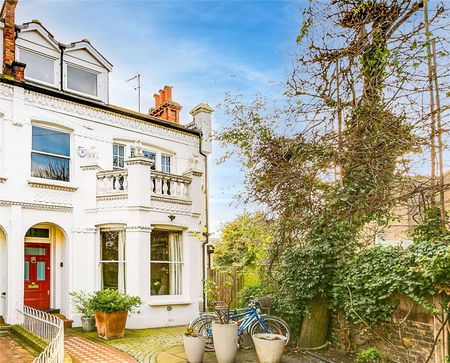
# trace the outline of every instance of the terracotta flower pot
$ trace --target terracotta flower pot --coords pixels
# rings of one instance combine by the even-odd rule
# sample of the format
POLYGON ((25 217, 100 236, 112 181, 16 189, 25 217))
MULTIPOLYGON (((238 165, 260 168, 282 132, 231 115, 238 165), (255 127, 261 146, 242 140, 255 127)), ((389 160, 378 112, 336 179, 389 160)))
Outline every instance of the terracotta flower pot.
POLYGON ((203 357, 205 348, 205 340, 203 336, 195 337, 183 335, 183 340, 186 357, 189 363, 200 363, 203 361, 203 357))
POLYGON ((227 324, 223 324, 212 322, 212 327, 215 352, 218 363, 231 363, 235 362, 236 355, 237 351, 238 341, 238 326, 236 322, 234 322, 227 324))
POLYGON ((99 337, 106 339, 114 339, 123 338, 125 333, 125 328, 128 312, 126 311, 111 312, 107 312, 95 311, 95 319, 98 333, 99 337))
POLYGON ((282 335, 262 333, 260 334, 255 334, 252 336, 258 358, 260 363, 279 363, 281 360, 286 342, 286 337, 282 335))

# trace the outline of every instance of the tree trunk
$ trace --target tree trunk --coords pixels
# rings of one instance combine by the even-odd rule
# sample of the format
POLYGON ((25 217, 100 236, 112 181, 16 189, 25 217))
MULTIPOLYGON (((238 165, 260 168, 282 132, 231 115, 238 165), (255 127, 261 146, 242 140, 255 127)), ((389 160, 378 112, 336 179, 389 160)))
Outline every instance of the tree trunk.
POLYGON ((308 314, 303 319, 299 340, 297 346, 299 349, 316 348, 325 344, 327 339, 329 322, 329 314, 327 300, 322 297, 317 297, 308 304, 309 310, 308 314))

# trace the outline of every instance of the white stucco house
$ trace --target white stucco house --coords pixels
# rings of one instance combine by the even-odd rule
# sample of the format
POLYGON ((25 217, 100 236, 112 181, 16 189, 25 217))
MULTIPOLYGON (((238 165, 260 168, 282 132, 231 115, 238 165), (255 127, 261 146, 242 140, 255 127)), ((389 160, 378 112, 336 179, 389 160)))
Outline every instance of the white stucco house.
POLYGON ((38 20, 18 25, 13 21, 17 0, 6 0, 3 5, 0 24, 0 41, 2 72, 0 84, 0 315, 9 323, 18 323, 20 316, 17 310, 23 304, 43 310, 57 309, 79 326, 80 320, 70 301, 69 291, 94 291, 105 288, 113 288, 141 297, 144 302, 139 313, 129 316, 127 327, 138 328, 186 324, 201 308, 203 301, 202 283, 207 224, 207 157, 211 151, 210 133, 212 108, 205 104, 196 105, 191 112, 192 118, 183 125, 180 119, 180 105, 172 100, 172 88, 166 86, 155 95, 155 105, 145 114, 110 105, 108 78, 113 66, 86 40, 62 45, 38 20))

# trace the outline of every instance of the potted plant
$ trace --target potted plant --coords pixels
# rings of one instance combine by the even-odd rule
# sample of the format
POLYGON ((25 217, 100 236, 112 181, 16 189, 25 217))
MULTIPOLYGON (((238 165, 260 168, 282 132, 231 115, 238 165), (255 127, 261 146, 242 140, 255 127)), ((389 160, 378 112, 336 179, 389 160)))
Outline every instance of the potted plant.
POLYGON ((125 328, 128 312, 134 312, 135 308, 143 303, 138 296, 130 296, 117 290, 109 289, 99 291, 95 292, 90 300, 90 307, 95 313, 95 318, 98 334, 101 338, 108 339, 112 339, 123 338, 125 332, 125 328))
POLYGON ((68 294, 72 297, 72 302, 76 308, 77 312, 82 314, 81 318, 81 322, 83 331, 88 332, 94 331, 96 327, 95 326, 95 321, 94 312, 91 308, 90 304, 90 300, 93 294, 89 294, 83 291, 77 292, 73 291, 68 294))
POLYGON ((285 336, 276 334, 261 333, 259 334, 255 334, 252 336, 256 352, 260 363, 279 363, 282 357, 287 338, 285 336))
POLYGON ((184 348, 187 359, 189 363, 200 363, 203 361, 203 357, 205 348, 205 340, 203 336, 196 334, 192 328, 188 328, 184 333, 183 338, 184 348))

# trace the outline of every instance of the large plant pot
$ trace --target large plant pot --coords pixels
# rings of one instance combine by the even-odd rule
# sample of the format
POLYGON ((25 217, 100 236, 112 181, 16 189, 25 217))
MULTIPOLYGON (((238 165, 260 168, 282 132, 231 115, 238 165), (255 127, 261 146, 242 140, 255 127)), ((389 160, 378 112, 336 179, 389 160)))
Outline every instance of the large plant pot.
POLYGON ((187 336, 183 335, 183 340, 186 357, 189 363, 200 363, 203 361, 203 357, 205 348, 205 340, 203 336, 195 337, 187 336))
POLYGON ((81 317, 81 322, 83 331, 86 332, 90 332, 96 330, 95 317, 81 317))
POLYGON ((236 322, 234 322, 227 324, 222 324, 214 322, 212 324, 213 337, 215 350, 215 353, 218 363, 231 363, 235 362, 236 355, 237 351, 238 341, 238 326, 236 322))
POLYGON ((286 337, 282 335, 274 334, 262 333, 260 334, 255 334, 252 336, 259 362, 262 363, 279 363, 281 360, 286 342, 286 337))
POLYGON ((125 333, 125 327, 128 313, 127 311, 109 312, 110 313, 105 312, 95 311, 95 319, 98 333, 99 337, 106 339, 114 339, 123 338, 125 333))

